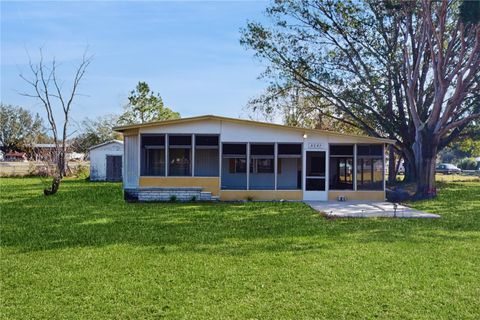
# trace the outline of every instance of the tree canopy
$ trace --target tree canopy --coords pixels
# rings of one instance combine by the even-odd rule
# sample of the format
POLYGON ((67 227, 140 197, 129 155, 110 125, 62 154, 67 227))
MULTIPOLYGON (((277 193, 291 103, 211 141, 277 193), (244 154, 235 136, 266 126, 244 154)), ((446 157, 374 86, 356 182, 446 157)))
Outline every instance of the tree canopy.
POLYGON ((73 139, 72 145, 77 152, 87 152, 89 148, 98 144, 112 140, 122 140, 122 134, 112 131, 113 127, 117 124, 118 120, 118 116, 114 115, 106 115, 104 116, 98 117, 95 119, 91 119, 87 118, 82 121, 82 133, 73 139))
POLYGON ((134 90, 130 94, 128 98, 129 102, 126 107, 124 113, 119 118, 118 123, 122 125, 142 123, 159 120, 167 120, 180 118, 180 114, 165 106, 160 95, 154 93, 146 82, 139 82, 134 90))
POLYGON ((21 107, 9 105, 0 104, 0 142, 2 150, 8 150, 27 151, 31 149, 34 143, 43 142, 39 140, 46 139, 46 132, 41 118, 38 113, 34 115, 29 111, 21 107))

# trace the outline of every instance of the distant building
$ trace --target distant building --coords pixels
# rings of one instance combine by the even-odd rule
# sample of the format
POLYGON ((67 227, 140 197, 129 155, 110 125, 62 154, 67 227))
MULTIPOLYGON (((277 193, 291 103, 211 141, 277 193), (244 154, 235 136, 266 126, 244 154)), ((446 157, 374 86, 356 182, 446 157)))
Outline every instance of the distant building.
POLYGON ((90 167, 90 181, 122 181, 123 174, 122 174, 123 152, 123 142, 118 140, 113 140, 92 147, 89 149, 90 167))
POLYGON ((47 161, 53 159, 54 155, 53 153, 55 148, 55 144, 51 143, 36 143, 38 144, 34 144, 33 151, 33 159, 36 161, 47 161))
POLYGON ((12 152, 7 152, 4 157, 5 159, 5 161, 27 161, 27 155, 25 152, 21 152, 11 151, 12 152))
POLYGON ((70 152, 68 153, 66 153, 66 157, 67 161, 80 161, 84 160, 85 156, 85 154, 84 153, 70 152))
MULTIPOLYGON (((34 144, 33 153, 33 159, 36 161, 53 161, 54 157, 54 153, 56 145, 53 143, 38 143, 34 144)), ((66 152, 66 161, 79 161, 84 160, 86 154, 82 153, 72 152, 66 152)), ((68 149, 68 144, 67 147, 68 149)))

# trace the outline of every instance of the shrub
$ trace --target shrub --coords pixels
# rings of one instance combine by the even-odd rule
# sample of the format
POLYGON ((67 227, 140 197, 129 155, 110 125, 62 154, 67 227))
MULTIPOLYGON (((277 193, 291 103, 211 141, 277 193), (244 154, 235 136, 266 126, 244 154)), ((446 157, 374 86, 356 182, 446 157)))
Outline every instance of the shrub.
POLYGON ((90 173, 89 167, 85 165, 80 164, 76 167, 75 176, 82 179, 86 179, 89 177, 90 173))
POLYGON ((250 202, 253 201, 253 196, 248 196, 247 195, 246 200, 250 202))
POLYGON ((177 200, 177 196, 175 195, 171 195, 170 198, 170 202, 176 202, 177 200))
POLYGON ((465 159, 461 159, 458 165, 459 168, 463 170, 475 170, 477 166, 477 163, 475 159, 473 158, 463 158, 465 159))
POLYGON ((193 195, 190 200, 191 202, 195 202, 197 199, 198 198, 194 195, 193 195))

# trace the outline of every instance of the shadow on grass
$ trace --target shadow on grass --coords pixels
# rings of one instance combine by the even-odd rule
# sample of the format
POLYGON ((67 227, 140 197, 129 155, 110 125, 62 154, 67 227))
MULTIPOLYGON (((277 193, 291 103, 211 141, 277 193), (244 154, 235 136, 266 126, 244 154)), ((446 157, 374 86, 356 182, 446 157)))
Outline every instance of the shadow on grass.
POLYGON ((62 183, 61 189, 57 195, 46 197, 41 194, 41 188, 35 184, 35 179, 10 179, 6 185, 1 185, 1 244, 18 252, 28 252, 79 247, 98 247, 112 245, 126 245, 150 247, 164 254, 174 251, 192 252, 202 254, 246 255, 261 252, 288 252, 295 254, 331 249, 335 247, 355 243, 382 242, 386 244, 398 242, 436 244, 440 245, 446 241, 470 241, 478 238, 480 223, 479 201, 460 201, 458 196, 478 192, 478 187, 464 186, 454 187, 449 191, 458 202, 450 215, 444 210, 451 198, 415 204, 420 207, 432 208, 445 216, 438 220, 374 219, 327 220, 302 203, 135 203, 131 204, 123 202, 121 184, 101 183, 91 183, 79 180, 67 180, 62 183))

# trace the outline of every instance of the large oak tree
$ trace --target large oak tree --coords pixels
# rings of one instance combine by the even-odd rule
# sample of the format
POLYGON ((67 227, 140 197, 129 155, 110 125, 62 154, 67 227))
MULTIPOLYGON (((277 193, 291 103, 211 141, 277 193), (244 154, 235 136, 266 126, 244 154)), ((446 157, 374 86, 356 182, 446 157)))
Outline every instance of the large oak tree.
POLYGON ((339 121, 352 124, 368 134, 396 139, 395 146, 406 160, 408 178, 417 182, 417 196, 422 197, 436 196, 434 176, 436 153, 458 136, 480 116, 480 107, 478 103, 480 58, 480 28, 479 24, 480 8, 476 3, 456 0, 428 1, 413 1, 277 0, 266 10, 272 24, 265 25, 251 21, 244 30, 241 41, 245 46, 254 50, 257 57, 269 63, 264 75, 271 80, 271 88, 283 88, 293 85, 300 88, 318 102, 316 109, 322 111, 339 121))

